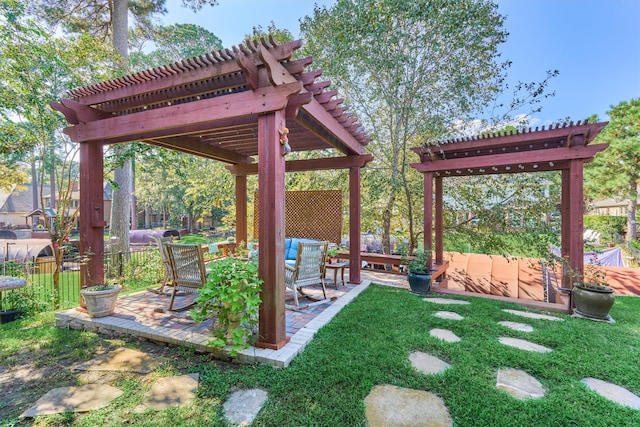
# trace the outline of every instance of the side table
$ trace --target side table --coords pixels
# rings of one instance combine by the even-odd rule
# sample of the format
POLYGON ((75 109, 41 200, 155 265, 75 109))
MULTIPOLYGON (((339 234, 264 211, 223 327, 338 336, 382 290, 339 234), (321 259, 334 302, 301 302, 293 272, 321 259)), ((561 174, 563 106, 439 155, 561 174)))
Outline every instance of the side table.
POLYGON ((341 283, 344 287, 345 284, 344 279, 344 271, 346 266, 346 262, 339 262, 335 263, 326 263, 325 266, 325 277, 327 269, 333 270, 333 282, 336 289, 338 289, 337 276, 338 271, 340 272, 341 282, 341 283))

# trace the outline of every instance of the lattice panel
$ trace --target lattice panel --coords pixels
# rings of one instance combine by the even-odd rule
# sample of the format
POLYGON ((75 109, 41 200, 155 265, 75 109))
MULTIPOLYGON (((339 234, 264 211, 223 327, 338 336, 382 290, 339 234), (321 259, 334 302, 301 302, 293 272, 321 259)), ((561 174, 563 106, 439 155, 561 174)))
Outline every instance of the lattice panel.
MULTIPOLYGON (((339 244, 341 243, 342 223, 342 192, 338 190, 319 190, 315 191, 285 191, 285 237, 292 237, 325 240, 339 244)), ((258 239, 259 229, 258 194, 254 193, 254 239, 258 239)))

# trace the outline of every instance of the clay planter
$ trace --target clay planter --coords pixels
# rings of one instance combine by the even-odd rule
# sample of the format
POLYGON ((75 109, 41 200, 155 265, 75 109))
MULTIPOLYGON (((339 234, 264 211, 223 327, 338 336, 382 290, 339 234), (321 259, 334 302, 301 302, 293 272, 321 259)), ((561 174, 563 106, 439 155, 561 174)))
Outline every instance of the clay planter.
POLYGON ((108 316, 113 314, 118 294, 122 288, 120 285, 98 285, 82 289, 80 292, 84 300, 87 311, 90 317, 95 318, 108 316))
POLYGON ((408 277, 409 284, 412 292, 418 294, 426 294, 430 292, 431 277, 431 273, 421 273, 409 272, 407 277, 408 277))
POLYGON ((582 316, 599 320, 610 320, 609 312, 614 303, 615 299, 612 288, 609 287, 595 288, 588 287, 576 282, 573 289, 573 299, 576 307, 575 312, 582 316))

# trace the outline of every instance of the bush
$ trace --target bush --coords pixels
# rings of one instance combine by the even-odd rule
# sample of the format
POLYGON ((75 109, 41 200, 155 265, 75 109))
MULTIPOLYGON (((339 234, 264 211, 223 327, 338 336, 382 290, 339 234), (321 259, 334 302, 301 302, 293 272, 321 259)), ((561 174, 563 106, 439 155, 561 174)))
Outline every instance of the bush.
POLYGON ((227 258, 215 261, 210 264, 211 270, 208 274, 207 284, 200 290, 200 294, 196 301, 196 306, 191 312, 193 318, 200 321, 210 318, 217 320, 211 334, 215 338, 208 344, 217 347, 231 346, 230 355, 234 355, 248 347, 249 342, 252 338, 252 331, 258 323, 258 312, 261 301, 260 296, 262 280, 258 278, 258 268, 256 263, 242 261, 235 258, 227 258))
POLYGON ((608 242, 615 242, 616 234, 620 236, 624 236, 627 219, 626 217, 616 216, 594 215, 588 215, 584 217, 584 229, 589 229, 597 231, 601 234, 600 238, 601 242, 607 243, 608 242))

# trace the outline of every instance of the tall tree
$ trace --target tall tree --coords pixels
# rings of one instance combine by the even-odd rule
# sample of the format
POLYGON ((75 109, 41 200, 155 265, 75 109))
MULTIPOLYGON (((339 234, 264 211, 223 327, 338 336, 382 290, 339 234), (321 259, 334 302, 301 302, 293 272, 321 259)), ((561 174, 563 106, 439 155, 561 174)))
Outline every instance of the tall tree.
MULTIPOLYGON (((16 154, 36 152, 42 165, 40 172, 40 183, 45 181, 46 164, 50 164, 50 180, 57 183, 57 190, 51 189, 51 199, 56 201, 57 215, 45 222, 54 247, 61 248, 75 225, 78 211, 72 207, 71 195, 77 180, 77 170, 75 166, 76 145, 70 143, 60 130, 64 125, 64 118, 48 106, 50 101, 62 97, 66 92, 74 87, 86 84, 92 79, 107 77, 101 71, 116 56, 102 42, 87 35, 69 39, 62 39, 49 34, 23 15, 23 6, 14 0, 0 0, 0 7, 4 19, 0 20, 0 73, 3 77, 0 93, 3 102, 0 106, 0 139, 4 148, 14 149, 16 154)), ((58 289, 62 250, 55 250, 54 254, 57 260, 53 276, 54 288, 58 289)), ((45 206, 42 199, 41 206, 45 206)))
POLYGON ((623 101, 609 110, 610 122, 598 136, 595 143, 609 143, 610 145, 607 149, 597 154, 593 162, 586 165, 585 170, 586 183, 585 190, 593 197, 611 197, 620 200, 628 199, 626 241, 637 240, 637 228, 636 219, 638 195, 638 186, 640 182, 640 98, 634 98, 628 101, 623 101))
MULTIPOLYGON (((33 3, 32 10, 52 25, 61 24, 66 31, 73 33, 89 33, 99 35, 105 39, 111 39, 115 49, 121 56, 121 61, 116 65, 128 71, 128 18, 129 12, 136 20, 136 26, 147 28, 151 26, 154 15, 167 13, 165 7, 166 0, 38 0, 33 3)), ((116 146, 115 149, 119 158, 118 166, 114 171, 114 187, 110 229, 111 250, 126 253, 130 250, 128 233, 130 216, 137 225, 135 201, 133 194, 132 148, 127 146, 116 146)), ((183 5, 198 10, 205 5, 217 5, 217 0, 183 0, 183 5)))
POLYGON ((410 182, 417 178, 409 166, 410 147, 437 140, 449 132, 455 120, 463 119, 489 103, 499 90, 505 67, 498 60, 498 46, 507 38, 503 26, 504 18, 498 13, 496 4, 486 0, 422 0, 411 2, 400 0, 339 0, 330 8, 316 6, 312 17, 306 17, 300 26, 306 42, 305 49, 342 90, 349 105, 356 110, 373 137, 369 148, 376 157, 380 192, 386 199, 382 207, 383 245, 385 252, 389 253, 391 221, 398 197, 402 197, 407 211, 408 228, 413 244, 416 235, 415 222, 417 202, 410 182))

